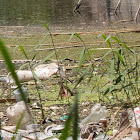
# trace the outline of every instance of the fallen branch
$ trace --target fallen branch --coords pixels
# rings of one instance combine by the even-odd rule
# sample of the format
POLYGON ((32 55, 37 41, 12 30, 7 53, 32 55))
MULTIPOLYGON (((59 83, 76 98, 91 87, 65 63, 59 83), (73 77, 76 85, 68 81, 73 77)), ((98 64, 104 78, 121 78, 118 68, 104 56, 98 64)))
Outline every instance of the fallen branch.
POLYGON ((140 3, 139 6, 134 19, 135 23, 137 22, 137 17, 140 10, 140 3))
POLYGON ((116 13, 117 10, 120 6, 122 0, 119 0, 114 12, 116 13))
MULTIPOLYGON (((16 102, 16 100, 12 98, 10 99, 0 99, 0 103, 12 102, 16 102)), ((51 99, 46 98, 44 99, 40 100, 42 101, 57 101, 55 99, 51 99)), ((30 99, 30 101, 38 101, 38 98, 33 98, 35 99, 30 99)), ((57 84, 58 86, 58 83, 57 84)))
MULTIPOLYGON (((70 48, 83 47, 83 45, 72 45, 74 46, 70 46, 60 47, 55 47, 55 49, 62 49, 70 48)), ((47 48, 43 49, 36 49, 36 51, 49 51, 54 50, 54 48, 47 48)), ((90 45, 85 45, 88 46, 92 46, 93 44, 88 44, 90 45)), ((95 45, 96 44, 94 44, 94 45, 95 45)))
MULTIPOLYGON (((133 22, 135 20, 131 19, 129 20, 122 20, 115 22, 111 23, 113 24, 117 24, 127 22, 133 22)), ((118 32, 119 33, 125 33, 127 31, 124 31, 120 32, 122 31, 118 32)), ((129 32, 130 32, 130 31, 129 30, 129 32)))
POLYGON ((63 49, 76 47, 83 47, 83 45, 73 45, 75 46, 70 46, 60 47, 50 48, 40 49, 36 49, 36 51, 49 51, 57 49, 63 49))
MULTIPOLYGON (((66 66, 65 68, 66 70, 76 68, 80 67, 78 66, 80 65, 76 65, 72 66, 66 66)), ((92 64, 93 65, 95 65, 95 61, 94 63, 91 63, 83 64, 82 67, 87 67, 92 64)), ((99 57, 96 61, 100 60, 100 59, 99 57)))
MULTIPOLYGON (((12 63, 23 63, 32 62, 36 62, 37 63, 43 61, 41 60, 12 60, 12 63)), ((1 63, 5 62, 5 60, 0 60, 0 64, 1 63)))
MULTIPOLYGON (((7 98, 9 99, 0 99, 0 103, 12 102, 16 102, 16 99, 10 98, 12 99, 7 98)), ((31 101, 35 101, 39 99, 30 99, 31 101)))
MULTIPOLYGON (((31 140, 35 140, 33 139, 28 137, 21 134, 20 135, 21 137, 31 140)), ((14 136, 14 132, 11 131, 3 128, 0 129, 3 130, 7 132, 12 133, 14 136)), ((18 134, 17 133, 17 135, 18 135, 18 134)))
MULTIPOLYGON (((75 45, 71 46, 59 47, 55 47, 55 49, 64 49, 70 48, 83 47, 83 45, 75 45)), ((49 51, 54 50, 54 48, 47 48, 43 49, 36 49, 36 51, 49 51)), ((108 50, 112 48, 92 48, 94 49, 90 49, 93 50, 108 50)), ((130 46, 127 46, 131 48, 132 47, 140 47, 140 45, 134 45, 130 46)), ((98 44, 90 44, 88 45, 85 46, 91 46, 96 45, 98 44)))
MULTIPOLYGON (((131 120, 130 124, 120 131, 118 131, 114 134, 114 136, 110 139, 109 140, 113 140, 114 138, 116 138, 117 135, 118 137, 121 136, 121 137, 124 136, 124 134, 127 134, 128 132, 130 132, 130 130, 131 130, 131 132, 136 130, 134 129, 133 128, 131 129, 131 126, 135 122, 135 120, 131 120), (129 131, 127 129, 130 129, 129 131), (121 135, 122 134, 122 136, 121 135), (122 133, 121 132, 122 132, 122 133), (124 133, 123 133, 124 132, 124 133), (121 133, 121 134, 120 133, 121 133)), ((140 118, 140 116, 137 119, 139 119, 140 118)), ((139 131, 139 129, 137 129, 139 131)))

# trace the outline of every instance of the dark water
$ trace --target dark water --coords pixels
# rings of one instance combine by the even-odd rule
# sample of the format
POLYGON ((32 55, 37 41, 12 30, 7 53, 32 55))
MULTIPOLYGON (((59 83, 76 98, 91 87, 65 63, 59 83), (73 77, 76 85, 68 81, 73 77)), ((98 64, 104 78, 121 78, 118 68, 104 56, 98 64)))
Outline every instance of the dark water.
MULTIPOLYGON (((123 20, 124 22, 128 24, 132 24, 131 20, 133 20, 138 9, 140 2, 140 0, 122 0, 121 7, 117 10, 117 14, 114 13, 115 8, 119 0, 83 0, 83 4, 81 6, 79 10, 80 14, 77 15, 73 13, 73 10, 78 0, 0 0, 0 26, 6 25, 7 26, 19 26, 31 24, 36 24, 38 23, 33 21, 37 20, 42 21, 46 23, 50 26, 65 26, 67 27, 74 26, 78 27, 86 25, 93 26, 91 25, 101 26, 111 24, 115 24, 118 22, 123 20)), ((139 25, 140 21, 140 11, 137 18, 137 22, 139 25)))

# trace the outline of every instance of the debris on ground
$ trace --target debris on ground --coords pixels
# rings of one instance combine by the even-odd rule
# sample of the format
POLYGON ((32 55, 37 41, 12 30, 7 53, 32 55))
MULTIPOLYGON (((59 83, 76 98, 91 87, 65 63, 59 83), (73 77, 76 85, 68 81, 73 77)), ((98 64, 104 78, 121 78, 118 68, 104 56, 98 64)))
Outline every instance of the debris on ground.
MULTIPOLYGON (((41 64, 37 66, 34 70, 34 72, 39 79, 41 80, 45 80, 47 79, 54 74, 56 74, 58 70, 58 65, 55 63, 52 63, 48 64, 41 64)), ((24 82, 29 81, 34 79, 34 76, 32 71, 30 70, 17 70, 16 73, 18 77, 20 82, 24 82)), ((15 82, 14 81, 11 75, 11 74, 10 72, 7 76, 6 80, 5 80, 6 82, 11 84, 15 82)))
POLYGON ((34 109, 40 109, 41 107, 40 103, 37 101, 38 102, 33 102, 35 103, 31 104, 31 108, 34 109))
MULTIPOLYGON (((86 114, 88 116, 82 120, 79 124, 80 132, 78 140, 86 140, 84 139, 93 140, 91 139, 98 140, 119 140, 117 139, 126 140, 139 140, 140 124, 140 107, 138 107, 134 108, 134 113, 133 111, 129 112, 126 110, 120 110, 120 124, 116 130, 114 128, 113 133, 114 131, 113 136, 108 136, 108 135, 105 130, 108 128, 109 123, 107 123, 107 113, 108 111, 105 106, 100 105, 102 104, 97 103, 91 110, 91 113, 87 114, 89 111, 89 109, 84 107, 84 110, 82 107, 81 112, 86 114)), ((65 113, 61 116, 62 115, 58 113, 58 111, 64 109, 58 105, 47 107, 50 112, 50 118, 52 119, 46 119, 46 124, 41 128, 39 124, 32 124, 29 114, 26 111, 25 105, 23 101, 21 101, 12 106, 8 107, 7 111, 6 109, 7 117, 9 118, 10 124, 13 126, 2 126, 2 136, 4 140, 8 140, 12 138, 16 129, 16 126, 21 115, 24 111, 25 111, 25 115, 21 126, 16 135, 16 139, 21 139, 23 140, 32 139, 34 140, 38 138, 40 140, 51 139, 58 140, 64 128, 64 123, 67 119, 68 117, 65 113), (58 118, 58 114, 60 115, 58 118), (55 122, 57 119, 57 123, 55 122)), ((39 107, 38 103, 36 101, 36 104, 32 104, 31 107, 36 108, 35 106, 39 107)), ((1 117, 5 116, 3 112, 0 112, 1 117)), ((68 140, 72 140, 72 137, 69 137, 68 140)))
POLYGON ((26 106, 24 102, 25 101, 20 101, 22 102, 18 102, 13 106, 9 106, 6 111, 7 117, 9 118, 11 125, 17 125, 19 120, 20 120, 20 117, 24 114, 23 118, 21 122, 20 128, 23 129, 25 129, 27 124, 31 121, 31 116, 27 110, 26 106))
POLYGON ((64 128, 64 125, 58 125, 54 124, 52 125, 51 125, 45 128, 45 132, 44 130, 46 136, 50 137, 54 136, 59 133, 61 133, 64 128))
POLYGON ((132 125, 133 129, 134 129, 136 130, 132 132, 132 137, 135 139, 140 139, 140 107, 136 107, 135 109, 134 107, 134 112, 132 120, 134 120, 133 124, 132 125))
POLYGON ((91 113, 84 119, 82 120, 81 124, 86 124, 92 122, 99 122, 101 118, 102 119, 105 118, 107 113, 107 110, 105 106, 101 106, 101 104, 97 103, 99 104, 97 104, 91 109, 91 113))
POLYGON ((80 128, 81 130, 80 129, 81 138, 86 139, 90 138, 88 137, 91 136, 91 133, 93 135, 92 138, 96 137, 98 134, 103 132, 103 124, 101 123, 94 122, 96 123, 91 123, 82 125, 80 128))
POLYGON ((129 114, 126 112, 122 112, 123 114, 122 113, 123 118, 125 115, 125 119, 121 122, 121 128, 118 130, 114 130, 114 132, 113 137, 109 140, 114 140, 115 138, 115 140, 119 139, 124 140, 139 140, 140 138, 140 107, 136 107, 136 109, 135 107, 133 113, 129 114), (128 123, 128 118, 132 119, 131 120, 130 119, 128 123))
MULTIPOLYGON (((19 88, 17 87, 13 92, 14 96, 16 100, 16 102, 18 102, 23 101, 22 97, 21 97, 19 88)), ((26 88, 23 86, 21 87, 24 93, 26 101, 29 103, 30 101, 26 88)))

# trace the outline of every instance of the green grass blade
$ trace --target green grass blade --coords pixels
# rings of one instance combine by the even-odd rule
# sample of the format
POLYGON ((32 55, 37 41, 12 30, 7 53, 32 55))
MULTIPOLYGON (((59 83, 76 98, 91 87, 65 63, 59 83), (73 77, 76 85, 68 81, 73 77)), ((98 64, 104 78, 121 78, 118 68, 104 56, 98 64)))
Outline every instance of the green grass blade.
POLYGON ((108 55, 114 51, 110 50, 106 53, 105 54, 102 58, 101 56, 101 60, 102 60, 108 55))
POLYGON ((27 66, 28 65, 30 64, 26 63, 24 64, 22 64, 19 68, 19 70, 21 70, 27 66))
POLYGON ((49 32, 47 32, 44 36, 39 42, 31 51, 31 52, 36 49, 40 47, 40 45, 44 42, 45 38, 49 35, 49 32))
POLYGON ((78 70, 78 73, 81 68, 84 62, 85 58, 86 57, 84 57, 87 49, 85 48, 87 47, 84 47, 81 53, 78 67, 77 72, 78 70))
POLYGON ((39 79, 35 72, 32 70, 32 73, 35 79, 39 84, 40 82, 40 86, 41 85, 44 87, 42 84, 42 83, 39 79))
MULTIPOLYGON (((121 61, 119 58, 118 56, 117 67, 116 71, 119 72, 120 71, 121 61)), ((122 56, 122 49, 120 49, 120 50, 115 52, 115 53, 117 52, 121 55, 119 56, 122 56)))
POLYGON ((54 52, 50 54, 49 55, 42 59, 43 60, 36 65, 37 66, 44 63, 46 61, 52 56, 56 53, 54 52))
POLYGON ((114 81, 114 85, 116 85, 122 81, 122 77, 124 77, 124 75, 119 75, 114 81))
MULTIPOLYGON (((33 61, 34 59, 35 61, 35 58, 37 54, 38 53, 35 53, 32 58, 32 63, 33 61)), ((31 63, 30 62, 30 64, 31 64, 31 63)))
POLYGON ((106 41, 108 45, 111 49, 111 45, 110 38, 112 37, 108 36, 108 38, 106 35, 102 35, 102 36, 105 40, 105 43, 106 41))
POLYGON ((74 89, 80 84, 82 80, 84 80, 85 77, 91 69, 92 68, 92 64, 90 64, 83 73, 82 75, 76 84, 74 88, 74 89))
POLYGON ((72 118, 73 116, 72 111, 71 109, 69 116, 68 114, 68 119, 66 120, 65 127, 62 132, 61 137, 60 135, 60 140, 66 140, 69 136, 69 132, 72 130, 70 130, 72 118))
POLYGON ((20 45, 16 45, 13 51, 13 53, 16 51, 19 46, 20 45))
POLYGON ((113 39, 119 44, 121 44, 121 41, 116 37, 112 37, 112 39, 113 39))
POLYGON ((86 52, 84 56, 84 60, 89 60, 91 55, 97 52, 97 50, 88 50, 88 52, 86 52))
POLYGON ((39 83, 43 88, 45 92, 45 88, 41 81, 40 81, 38 77, 34 71, 33 69, 32 72, 33 76, 38 83, 39 83))
POLYGON ((110 91, 110 86, 109 89, 108 87, 104 93, 104 95, 108 94, 110 91))
POLYGON ((43 23, 44 27, 50 32, 50 30, 46 23, 43 23))
POLYGON ((68 41, 69 42, 70 42, 75 34, 75 32, 73 32, 70 37, 68 41))
POLYGON ((65 140, 70 136, 71 128, 71 123, 73 123, 73 133, 72 131, 73 135, 72 133, 73 140, 77 140, 79 130, 78 132, 79 128, 78 130, 78 123, 79 119, 78 114, 78 95, 76 95, 75 100, 71 108, 70 112, 68 116, 68 119, 66 120, 65 127, 62 132, 61 137, 60 135, 60 140, 65 140))
POLYGON ((84 43, 84 42, 78 33, 75 33, 76 37, 80 39, 80 41, 84 43))
POLYGON ((17 133, 21 125, 21 123, 24 117, 25 113, 24 111, 21 115, 19 120, 16 126, 16 129, 12 138, 12 140, 15 140, 17 135, 17 133))
POLYGON ((119 59, 122 63, 124 65, 125 65, 124 62, 124 60, 120 53, 121 52, 116 51, 115 52, 117 55, 119 59))
POLYGON ((98 38, 102 36, 102 34, 98 34, 97 37, 98 38))
POLYGON ((5 61, 5 62, 7 65, 8 70, 12 73, 11 74, 15 81, 15 83, 18 87, 20 92, 20 94, 23 100, 27 103, 28 102, 25 95, 23 91, 20 83, 17 75, 15 71, 15 68, 11 60, 12 60, 9 53, 8 52, 7 48, 6 47, 2 41, 1 39, 0 41, 0 51, 5 61))
POLYGON ((74 115, 73 128, 73 140, 77 140, 78 138, 79 128, 78 124, 79 120, 78 107, 78 94, 76 94, 74 105, 74 109, 73 107, 74 112, 73 117, 74 115))
MULTIPOLYGON (((104 93, 103 95, 107 95, 109 93, 113 92, 113 91, 116 91, 116 89, 114 89, 114 87, 109 87, 109 88, 107 88, 107 90, 104 93)), ((117 90, 118 90, 118 89, 117 90)))
POLYGON ((114 60, 114 58, 111 62, 110 69, 110 77, 112 82, 114 78, 114 70, 115 66, 114 62, 115 64, 114 60))
POLYGON ((22 46, 19 46, 20 49, 26 58, 28 58, 24 49, 22 46))
POLYGON ((121 45, 125 48, 130 51, 130 47, 129 49, 125 43, 121 43, 121 45))
POLYGON ((44 26, 50 33, 50 30, 46 23, 43 22, 39 20, 34 20, 32 23, 32 24, 36 22, 38 22, 42 24, 43 26, 44 24, 44 26))

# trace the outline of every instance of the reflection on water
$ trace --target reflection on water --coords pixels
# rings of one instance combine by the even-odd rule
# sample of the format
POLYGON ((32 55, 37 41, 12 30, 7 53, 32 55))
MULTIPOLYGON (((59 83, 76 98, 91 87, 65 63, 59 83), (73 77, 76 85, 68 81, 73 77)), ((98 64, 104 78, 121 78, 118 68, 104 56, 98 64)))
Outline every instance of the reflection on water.
MULTIPOLYGON (((122 2, 118 10, 117 9, 117 14, 114 13, 115 8, 119 0, 83 0, 83 2, 79 10, 80 14, 77 15, 73 13, 73 10, 78 0, 0 0, 0 25, 26 25, 30 24, 34 21, 37 20, 45 22, 49 25, 52 26, 77 26, 79 27, 85 25, 93 25, 100 26, 105 25, 109 23, 115 23, 119 21, 130 21, 134 19, 136 12, 138 9, 140 2, 140 0, 122 0, 122 2)), ((138 24, 140 21, 140 11, 137 19, 138 24)), ((127 22, 130 23, 132 22, 127 22)))

